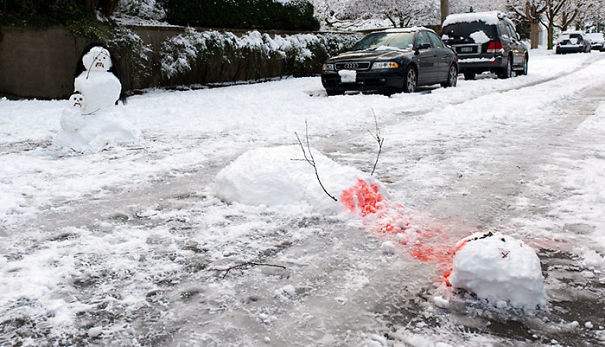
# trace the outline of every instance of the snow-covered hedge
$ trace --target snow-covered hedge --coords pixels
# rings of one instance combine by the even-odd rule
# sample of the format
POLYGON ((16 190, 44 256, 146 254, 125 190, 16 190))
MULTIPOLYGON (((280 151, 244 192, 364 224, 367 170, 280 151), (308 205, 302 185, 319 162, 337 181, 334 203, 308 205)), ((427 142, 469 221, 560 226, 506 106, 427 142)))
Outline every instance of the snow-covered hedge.
POLYGON ((161 53, 162 76, 169 80, 178 80, 180 76, 194 72, 203 80, 192 83, 214 82, 213 74, 220 74, 223 80, 246 80, 284 75, 291 75, 302 76, 318 72, 321 65, 328 57, 335 54, 356 42, 361 37, 357 35, 333 34, 299 34, 283 36, 279 35, 272 36, 255 31, 238 36, 230 32, 206 31, 200 33, 189 27, 184 33, 167 40, 162 44, 161 53), (266 76, 268 71, 273 76, 266 76))

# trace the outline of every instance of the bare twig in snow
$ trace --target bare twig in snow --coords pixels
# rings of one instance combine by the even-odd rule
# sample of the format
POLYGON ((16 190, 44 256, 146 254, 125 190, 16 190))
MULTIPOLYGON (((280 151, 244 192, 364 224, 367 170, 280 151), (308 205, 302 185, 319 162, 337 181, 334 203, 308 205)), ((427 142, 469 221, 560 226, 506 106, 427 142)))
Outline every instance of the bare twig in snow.
POLYGON ((305 150, 305 147, 302 142, 298 134, 295 132, 297 139, 302 151, 306 162, 313 167, 316 177, 320 185, 323 190, 329 197, 335 201, 339 200, 329 193, 324 186, 319 176, 317 166, 311 150, 309 139, 308 128, 308 124, 305 120, 306 132, 306 142, 307 150, 305 150), (306 154, 308 150, 308 155, 306 154))
POLYGON ((243 262, 245 263, 238 264, 227 268, 221 269, 218 268, 210 269, 211 270, 219 272, 224 272, 222 278, 225 278, 231 270, 238 269, 255 266, 262 266, 273 267, 285 269, 287 268, 285 266, 272 264, 253 262, 243 262))
POLYGON ((380 131, 377 120, 376 116, 373 109, 372 108, 373 117, 374 115, 375 125, 376 127, 375 134, 373 134, 369 131, 368 131, 373 138, 377 141, 379 149, 378 150, 377 156, 371 172, 372 177, 374 173, 381 154, 382 148, 385 139, 380 136, 380 131))

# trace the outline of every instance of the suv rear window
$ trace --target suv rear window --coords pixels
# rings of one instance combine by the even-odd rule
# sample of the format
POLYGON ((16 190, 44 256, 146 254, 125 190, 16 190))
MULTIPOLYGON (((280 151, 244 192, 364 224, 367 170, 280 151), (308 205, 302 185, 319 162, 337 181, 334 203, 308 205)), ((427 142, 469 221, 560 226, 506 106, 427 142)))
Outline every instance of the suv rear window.
POLYGON ((471 37, 471 35, 480 31, 484 32, 486 36, 493 40, 498 38, 496 25, 490 25, 481 21, 475 21, 473 22, 462 22, 450 24, 444 27, 442 31, 442 39, 448 44, 474 43, 474 41, 471 37))

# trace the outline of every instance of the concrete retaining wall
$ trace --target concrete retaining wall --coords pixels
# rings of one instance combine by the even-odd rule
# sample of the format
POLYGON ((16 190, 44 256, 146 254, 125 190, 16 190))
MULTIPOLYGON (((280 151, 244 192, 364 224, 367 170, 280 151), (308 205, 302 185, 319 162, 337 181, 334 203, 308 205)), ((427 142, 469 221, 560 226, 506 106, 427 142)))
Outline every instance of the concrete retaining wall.
MULTIPOLYGON (((68 97, 73 90, 73 80, 77 59, 88 42, 84 39, 73 37, 64 27, 54 27, 43 30, 37 30, 14 27, 0 27, 0 96, 23 98, 58 99, 68 97)), ((152 50, 151 57, 151 75, 147 78, 138 81, 133 78, 127 61, 120 61, 123 89, 128 90, 184 84, 206 83, 261 79, 282 76, 286 70, 286 62, 276 57, 267 58, 257 54, 248 54, 238 58, 228 59, 232 62, 226 65, 224 61, 211 61, 201 67, 196 67, 189 73, 170 80, 163 80, 161 75, 160 52, 161 44, 167 39, 185 32, 183 27, 130 27, 152 50)), ((296 34, 287 32, 267 32, 271 34, 296 34)), ((231 31, 237 35, 247 31, 231 31)))

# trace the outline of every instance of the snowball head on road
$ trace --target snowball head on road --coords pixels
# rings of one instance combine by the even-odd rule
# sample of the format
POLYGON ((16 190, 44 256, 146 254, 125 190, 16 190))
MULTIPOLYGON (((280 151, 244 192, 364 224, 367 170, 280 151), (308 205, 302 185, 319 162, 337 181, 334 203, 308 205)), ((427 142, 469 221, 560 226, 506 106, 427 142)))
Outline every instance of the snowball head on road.
POLYGON ((499 307, 505 302, 512 307, 533 310, 537 307, 544 307, 546 303, 542 273, 539 259, 534 250, 521 241, 503 234, 502 233, 476 233, 462 240, 458 244, 460 248, 454 257, 453 268, 449 281, 454 288, 461 288, 476 294, 479 298, 486 299, 491 303, 499 307))
MULTIPOLYGON (((335 202, 323 192, 315 175, 313 167, 305 160, 300 146, 280 146, 276 147, 254 149, 244 153, 217 174, 214 186, 215 195, 228 202, 236 202, 252 205, 265 205, 270 206, 308 204, 317 210, 331 210, 335 212, 341 211, 341 205, 335 202)), ((329 193, 337 198, 342 194, 343 190, 353 186, 359 178, 368 179, 368 175, 356 169, 338 164, 316 150, 311 149, 316 163, 321 181, 329 193)))

